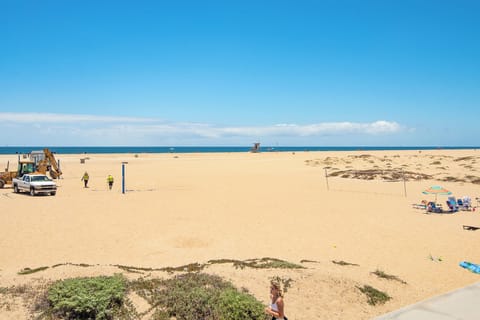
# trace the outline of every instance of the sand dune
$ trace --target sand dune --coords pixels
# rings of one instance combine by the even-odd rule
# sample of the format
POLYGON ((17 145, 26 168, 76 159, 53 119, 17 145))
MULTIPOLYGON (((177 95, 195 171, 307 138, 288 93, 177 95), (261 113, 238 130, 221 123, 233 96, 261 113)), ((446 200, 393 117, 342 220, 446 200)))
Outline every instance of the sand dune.
MULTIPOLYGON (((444 215, 428 214, 413 208, 410 204, 435 198, 420 192, 431 185, 440 184, 458 196, 469 195, 474 199, 480 196, 480 154, 474 150, 436 150, 430 151, 329 152, 197 154, 141 154, 105 155, 91 154, 84 165, 78 160, 86 155, 58 155, 65 178, 58 181, 59 191, 55 197, 14 194, 11 189, 0 189, 0 289, 25 284, 35 286, 51 280, 69 277, 123 272, 130 278, 141 276, 169 276, 165 271, 152 270, 129 274, 118 265, 155 269, 207 262, 213 259, 246 259, 272 257, 303 265, 306 269, 235 269, 232 264, 212 264, 203 271, 222 275, 240 287, 246 288, 267 304, 269 278, 276 275, 294 280, 286 298, 286 312, 289 319, 367 319, 432 296, 478 281, 478 276, 458 266, 459 261, 480 262, 480 231, 463 230, 462 225, 480 226, 479 211, 444 215), (357 286, 370 285, 389 294, 393 299, 381 306, 370 306, 357 286), (126 194, 120 192, 121 161, 127 161, 126 194), (371 273, 377 270, 396 276, 407 283, 379 278, 371 273), (44 267, 48 269, 28 275, 18 275, 20 269, 44 267), (80 180, 85 170, 89 172, 91 180, 86 190, 80 180), (106 178, 109 173, 116 178, 113 190, 108 190, 106 178), (358 266, 335 264, 332 260, 349 262, 358 266), (327 189, 324 167, 329 175, 327 189), (406 197, 403 181, 404 174, 406 178, 406 197)), ((19 299, 10 298, 0 290, 0 310, 0 319, 28 318, 28 310, 19 299)), ((0 165, 16 162, 16 156, 0 156, 0 165)), ((439 201, 445 201, 447 197, 439 196, 439 201)))

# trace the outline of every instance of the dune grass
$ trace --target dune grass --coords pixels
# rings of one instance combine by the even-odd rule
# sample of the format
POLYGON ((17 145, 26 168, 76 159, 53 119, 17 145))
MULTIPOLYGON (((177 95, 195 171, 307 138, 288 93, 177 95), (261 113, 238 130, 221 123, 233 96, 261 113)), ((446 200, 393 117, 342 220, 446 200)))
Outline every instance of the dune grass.
POLYGON ((376 271, 372 272, 370 272, 380 278, 397 281, 403 284, 407 284, 408 283, 398 277, 393 275, 386 274, 386 273, 382 271, 377 269, 376 271))
POLYGON ((367 299, 368 304, 375 306, 376 305, 383 304, 392 298, 386 293, 374 288, 373 287, 368 285, 364 285, 363 287, 357 287, 360 291, 366 295, 368 300, 367 299))

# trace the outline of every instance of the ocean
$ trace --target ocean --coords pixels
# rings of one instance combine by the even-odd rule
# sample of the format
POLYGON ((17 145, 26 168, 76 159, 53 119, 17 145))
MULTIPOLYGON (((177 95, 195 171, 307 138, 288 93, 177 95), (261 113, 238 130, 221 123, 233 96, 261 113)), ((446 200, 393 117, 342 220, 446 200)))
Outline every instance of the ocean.
MULTIPOLYGON (((61 154, 89 154, 140 153, 222 153, 249 152, 252 146, 181 146, 177 147, 165 146, 75 146, 71 147, 65 146, 60 147, 56 146, 7 146, 5 147, 0 147, 0 154, 22 154, 47 148, 54 153, 61 154)), ((365 151, 408 150, 435 150, 444 149, 449 150, 476 149, 480 148, 476 146, 444 146, 440 147, 434 146, 410 146, 396 147, 374 146, 336 146, 332 147, 320 146, 261 146, 259 152, 294 152, 317 151, 365 151)))

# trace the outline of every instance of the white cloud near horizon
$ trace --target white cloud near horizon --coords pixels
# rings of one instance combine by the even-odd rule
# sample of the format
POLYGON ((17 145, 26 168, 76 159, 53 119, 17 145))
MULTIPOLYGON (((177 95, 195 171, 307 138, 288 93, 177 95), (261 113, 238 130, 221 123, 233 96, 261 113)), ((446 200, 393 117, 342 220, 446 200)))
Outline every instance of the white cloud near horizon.
MULTIPOLYGON (((15 126, 17 132, 24 131, 26 136, 17 138, 25 140, 30 137, 41 136, 43 140, 55 138, 58 144, 69 145, 80 143, 115 144, 162 144, 166 142, 170 144, 199 143, 209 143, 216 144, 250 142, 249 138, 264 141, 297 141, 301 142, 303 138, 314 137, 355 136, 361 135, 378 136, 403 132, 404 128, 396 122, 381 120, 370 122, 323 122, 311 124, 274 124, 262 126, 220 126, 213 124, 181 122, 169 122, 164 120, 151 118, 70 114, 40 113, 0 113, 0 129, 5 126, 15 126)), ((31 140, 10 142, 20 144, 32 144, 31 140)))
POLYGON ((84 115, 80 114, 67 114, 45 113, 12 113, 8 112, 2 113, 0 111, 0 121, 16 123, 68 123, 73 122, 77 123, 82 122, 109 122, 113 123, 118 122, 127 123, 146 122, 159 121, 157 120, 151 120, 147 118, 127 117, 113 116, 84 115))

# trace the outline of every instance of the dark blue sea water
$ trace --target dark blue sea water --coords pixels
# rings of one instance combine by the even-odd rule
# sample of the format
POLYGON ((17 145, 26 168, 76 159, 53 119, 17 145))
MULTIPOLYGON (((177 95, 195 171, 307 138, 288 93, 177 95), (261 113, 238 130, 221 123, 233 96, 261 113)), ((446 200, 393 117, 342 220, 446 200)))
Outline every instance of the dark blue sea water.
MULTIPOLYGON (((220 147, 216 146, 192 146, 184 147, 154 146, 150 147, 126 146, 117 147, 109 146, 102 147, 84 146, 66 147, 44 146, 9 146, 5 147, 0 147, 0 154, 16 154, 29 153, 35 150, 41 150, 48 147, 52 152, 59 154, 94 154, 129 153, 219 153, 242 152, 249 152, 252 146, 224 146, 220 147)), ((445 146, 439 147, 411 146, 403 147, 361 146, 333 147, 311 146, 261 146, 260 152, 291 152, 314 151, 357 151, 394 150, 432 150, 445 149, 449 150, 470 149, 476 149, 480 148, 475 146, 445 146)))

